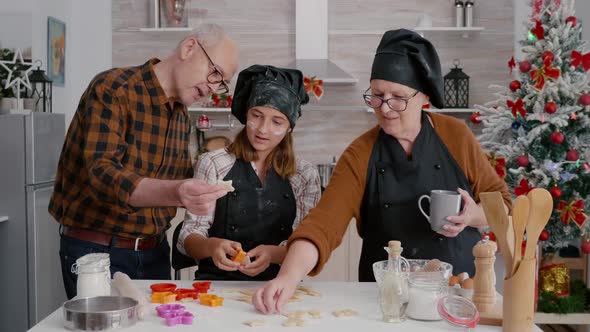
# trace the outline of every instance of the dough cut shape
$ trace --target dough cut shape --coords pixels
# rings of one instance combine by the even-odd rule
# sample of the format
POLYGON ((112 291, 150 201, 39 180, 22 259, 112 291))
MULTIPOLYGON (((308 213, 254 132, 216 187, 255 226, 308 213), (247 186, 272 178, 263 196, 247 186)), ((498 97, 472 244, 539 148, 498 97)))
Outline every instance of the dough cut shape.
POLYGON ((257 327, 266 325, 264 320, 250 320, 248 321, 243 322, 243 324, 252 327, 257 327))
POLYGON ((232 180, 225 181, 223 180, 218 180, 217 184, 223 187, 226 191, 231 192, 235 191, 235 189, 232 185, 232 180))
POLYGON ((295 318, 289 318, 283 322, 282 325, 282 326, 289 327, 301 327, 305 326, 305 322, 303 319, 295 318))
POLYGON ((359 315, 357 314, 359 313, 352 309, 345 309, 341 310, 336 310, 331 313, 336 317, 347 317, 359 315))

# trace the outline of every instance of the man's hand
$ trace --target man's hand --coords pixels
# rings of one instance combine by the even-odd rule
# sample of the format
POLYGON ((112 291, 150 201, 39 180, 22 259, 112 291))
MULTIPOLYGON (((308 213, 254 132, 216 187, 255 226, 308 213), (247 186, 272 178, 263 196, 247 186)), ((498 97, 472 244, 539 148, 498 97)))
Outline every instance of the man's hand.
POLYGON ((223 186, 210 184, 197 179, 186 179, 180 183, 177 190, 177 194, 180 202, 187 210, 196 215, 204 215, 212 213, 215 207, 215 201, 228 193, 223 186))

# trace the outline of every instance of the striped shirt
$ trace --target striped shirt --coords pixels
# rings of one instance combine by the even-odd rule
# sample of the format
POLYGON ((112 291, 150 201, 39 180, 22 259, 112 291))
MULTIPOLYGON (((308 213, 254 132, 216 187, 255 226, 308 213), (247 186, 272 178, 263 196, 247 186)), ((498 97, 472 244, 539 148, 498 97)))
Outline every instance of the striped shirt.
MULTIPOLYGON (((296 160, 296 173, 289 178, 296 202, 296 216, 293 225, 294 230, 299 224, 299 223, 318 202, 321 194, 320 181, 318 170, 313 164, 302 160, 296 160)), ((195 168, 194 177, 210 183, 214 183, 225 178, 233 166, 236 160, 235 155, 228 153, 224 148, 201 155, 195 168)), ((208 215, 195 215, 187 211, 182 228, 180 232, 177 247, 180 252, 186 255, 184 244, 185 239, 191 234, 195 233, 207 237, 210 228, 213 222, 214 211, 208 215)), ((286 237, 280 245, 286 245, 286 237)), ((256 172, 256 169, 253 162, 252 166, 256 172)))
POLYGON ((141 66, 112 69, 99 74, 94 78, 82 96, 68 131, 59 162, 54 191, 49 204, 49 212, 63 225, 87 229, 124 237, 146 237, 164 233, 169 226, 169 222, 176 214, 176 207, 160 207, 136 208, 128 204, 130 196, 142 178, 151 178, 173 180, 193 177, 189 151, 189 116, 185 106, 167 98, 154 72, 154 65, 160 60, 152 59, 141 66))

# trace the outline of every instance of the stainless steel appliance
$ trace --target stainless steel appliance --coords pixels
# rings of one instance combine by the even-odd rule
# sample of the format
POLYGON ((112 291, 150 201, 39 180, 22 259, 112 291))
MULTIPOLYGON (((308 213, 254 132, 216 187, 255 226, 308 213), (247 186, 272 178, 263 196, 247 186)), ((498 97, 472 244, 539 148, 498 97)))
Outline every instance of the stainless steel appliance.
POLYGON ((321 192, 323 193, 329 183, 333 170, 336 164, 336 158, 334 155, 332 163, 326 164, 319 164, 317 165, 320 178, 321 186, 321 192))
POLYGON ((22 332, 28 329, 59 307, 66 299, 62 278, 59 256, 59 240, 58 225, 48 212, 49 200, 53 190, 54 180, 65 133, 65 118, 64 114, 46 113, 32 113, 27 115, 13 114, 0 115, 0 285, 0 331, 22 332))

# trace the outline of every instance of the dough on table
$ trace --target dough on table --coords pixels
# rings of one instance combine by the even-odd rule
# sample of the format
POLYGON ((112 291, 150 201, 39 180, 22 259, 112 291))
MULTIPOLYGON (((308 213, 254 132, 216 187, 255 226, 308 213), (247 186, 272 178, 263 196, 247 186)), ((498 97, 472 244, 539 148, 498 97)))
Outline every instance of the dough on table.
POLYGON ((243 322, 243 324, 252 327, 263 326, 265 325, 265 321, 263 320, 251 320, 243 322))
POLYGON ((315 291, 310 288, 303 286, 298 286, 296 290, 296 292, 302 293, 306 295, 311 296, 320 297, 321 295, 319 292, 315 291))
POLYGON ((307 313, 313 318, 315 319, 319 319, 322 318, 322 314, 320 310, 314 309, 313 310, 309 310, 307 313))
POLYGON ((283 322, 282 325, 282 326, 289 327, 301 327, 305 326, 305 322, 303 319, 297 318, 289 318, 283 322))
POLYGON ((336 317, 343 317, 354 316, 358 315, 358 312, 354 311, 356 310, 348 309, 345 309, 341 310, 336 310, 331 313, 336 317))
POLYGON ((307 313, 307 311, 301 310, 296 310, 296 311, 285 314, 285 316, 291 319, 300 319, 304 318, 307 313))

